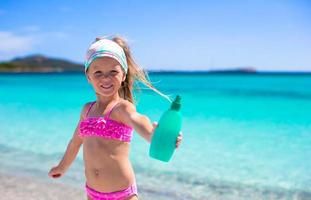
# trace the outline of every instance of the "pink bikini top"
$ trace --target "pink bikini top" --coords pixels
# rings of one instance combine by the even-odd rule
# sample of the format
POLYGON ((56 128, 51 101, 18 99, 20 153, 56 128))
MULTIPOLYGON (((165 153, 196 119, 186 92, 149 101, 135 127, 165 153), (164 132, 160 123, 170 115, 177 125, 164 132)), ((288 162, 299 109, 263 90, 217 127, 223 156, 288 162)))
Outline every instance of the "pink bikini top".
POLYGON ((91 108, 94 104, 96 102, 92 102, 85 116, 85 119, 80 122, 80 127, 79 125, 80 133, 79 132, 80 137, 96 136, 101 137, 102 137, 106 139, 112 139, 126 142, 130 142, 132 138, 132 136, 133 128, 115 120, 109 118, 111 113, 113 109, 116 105, 117 103, 113 105, 113 106, 107 115, 96 117, 87 117, 88 114, 91 108))

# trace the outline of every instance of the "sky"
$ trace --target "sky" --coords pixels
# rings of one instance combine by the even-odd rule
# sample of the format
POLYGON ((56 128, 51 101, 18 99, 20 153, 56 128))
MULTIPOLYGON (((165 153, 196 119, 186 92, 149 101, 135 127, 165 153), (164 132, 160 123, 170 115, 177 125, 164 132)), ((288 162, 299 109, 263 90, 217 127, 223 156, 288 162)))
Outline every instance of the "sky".
POLYGON ((228 69, 242 67, 253 67, 260 71, 311 71, 311 0, 200 0, 187 1, 183 0, 153 0, 147 1, 124 0, 108 1, 104 0, 92 1, 80 1, 52 0, 48 1, 32 0, 0 0, 0 61, 7 61, 16 57, 21 57, 36 54, 41 54, 49 57, 60 58, 79 63, 83 63, 86 50, 95 37, 100 36, 118 34, 127 39, 136 61, 142 67, 149 70, 207 70, 228 69))

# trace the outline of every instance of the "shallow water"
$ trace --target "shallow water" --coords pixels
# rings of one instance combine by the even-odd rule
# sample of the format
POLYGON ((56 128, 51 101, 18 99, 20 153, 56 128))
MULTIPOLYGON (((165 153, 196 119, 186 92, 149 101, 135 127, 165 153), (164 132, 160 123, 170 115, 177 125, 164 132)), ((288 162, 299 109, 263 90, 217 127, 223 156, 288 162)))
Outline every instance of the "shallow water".
MULTIPOLYGON (((233 199, 311 199, 311 120, 311 76, 269 75, 193 75, 189 74, 177 75, 152 74, 150 78, 159 89, 167 94, 182 96, 182 107, 184 140, 182 146, 175 153, 171 162, 167 164, 148 157, 148 144, 135 132, 131 149, 131 158, 140 188, 165 196, 180 199, 233 199)), ((45 176, 51 165, 56 164, 62 156, 77 124, 81 107, 85 102, 94 100, 94 93, 82 74, 10 74, 0 75, 0 146, 1 168, 10 171, 14 170, 20 173, 27 173, 38 177, 45 176)), ((144 89, 136 95, 138 99, 137 110, 146 115, 153 121, 158 121, 161 113, 169 108, 169 102, 153 92, 144 89)), ((64 179, 69 184, 83 185, 84 179, 82 157, 82 151, 64 179)))

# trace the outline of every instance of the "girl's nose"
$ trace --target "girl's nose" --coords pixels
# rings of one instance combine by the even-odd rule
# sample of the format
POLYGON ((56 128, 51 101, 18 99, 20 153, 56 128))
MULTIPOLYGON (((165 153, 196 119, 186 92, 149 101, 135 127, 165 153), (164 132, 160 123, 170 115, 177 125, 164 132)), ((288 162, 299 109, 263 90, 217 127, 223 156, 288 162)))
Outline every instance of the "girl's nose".
POLYGON ((111 77, 108 75, 104 75, 100 78, 100 82, 104 83, 108 83, 112 81, 111 77))
POLYGON ((110 75, 108 74, 103 74, 102 78, 104 79, 109 78, 110 78, 110 75))

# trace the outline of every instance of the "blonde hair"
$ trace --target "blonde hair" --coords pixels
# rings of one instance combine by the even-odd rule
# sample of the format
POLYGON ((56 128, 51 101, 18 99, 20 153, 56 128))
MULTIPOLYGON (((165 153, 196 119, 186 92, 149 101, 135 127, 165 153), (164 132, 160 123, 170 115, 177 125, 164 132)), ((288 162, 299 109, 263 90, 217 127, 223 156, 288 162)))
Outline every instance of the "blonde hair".
MULTIPOLYGON (((133 88, 135 81, 136 80, 142 83, 155 92, 166 99, 171 102, 171 100, 169 96, 164 94, 154 87, 149 78, 148 73, 141 68, 140 67, 134 60, 132 56, 132 54, 128 45, 126 41, 123 37, 119 36, 109 36, 109 39, 115 42, 120 46, 121 46, 125 53, 128 66, 128 71, 127 71, 125 80, 122 83, 120 88, 118 92, 121 97, 122 98, 131 102, 135 104, 137 102, 134 100, 133 93, 133 88)), ((135 89, 139 91, 140 91, 139 85, 135 84, 135 89)), ((108 38, 106 37, 97 37, 96 41, 101 39, 104 38, 108 38)))

